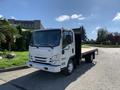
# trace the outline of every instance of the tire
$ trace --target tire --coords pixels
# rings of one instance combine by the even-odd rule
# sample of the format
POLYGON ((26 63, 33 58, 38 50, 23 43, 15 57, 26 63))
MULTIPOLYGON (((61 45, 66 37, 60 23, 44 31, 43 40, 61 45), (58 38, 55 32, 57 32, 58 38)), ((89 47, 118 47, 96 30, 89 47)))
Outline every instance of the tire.
POLYGON ((65 75, 69 75, 72 74, 73 70, 74 72, 74 65, 73 60, 69 60, 67 67, 63 70, 63 72, 65 75))
POLYGON ((85 62, 88 63, 92 63, 94 58, 94 55, 92 54, 88 55, 85 57, 85 62))

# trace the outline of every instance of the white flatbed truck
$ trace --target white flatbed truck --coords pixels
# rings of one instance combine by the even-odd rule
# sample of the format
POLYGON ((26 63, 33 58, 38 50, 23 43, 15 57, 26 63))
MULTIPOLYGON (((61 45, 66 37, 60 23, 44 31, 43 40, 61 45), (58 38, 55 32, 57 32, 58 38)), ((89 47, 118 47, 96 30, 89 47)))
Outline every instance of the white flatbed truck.
POLYGON ((99 51, 97 50, 99 49, 91 48, 81 48, 81 32, 80 28, 72 29, 73 30, 68 30, 61 28, 63 29, 50 29, 40 30, 36 30, 32 32, 32 36, 31 41, 29 47, 29 61, 27 62, 27 66, 39 69, 41 70, 55 73, 60 72, 64 72, 64 74, 69 75, 73 72, 76 67, 76 66, 80 64, 82 58, 85 58, 85 62, 90 63, 92 63, 93 59, 95 59, 95 52, 99 51))

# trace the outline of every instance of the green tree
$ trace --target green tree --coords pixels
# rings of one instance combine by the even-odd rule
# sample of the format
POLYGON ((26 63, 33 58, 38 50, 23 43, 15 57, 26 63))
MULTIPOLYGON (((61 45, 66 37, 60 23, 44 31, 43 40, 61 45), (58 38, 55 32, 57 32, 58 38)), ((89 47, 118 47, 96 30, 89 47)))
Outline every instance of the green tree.
MULTIPOLYGON (((1 42, 5 42, 5 36, 2 29, 2 24, 0 20, 0 45, 1 43, 1 42)), ((3 19, 1 18, 0 18, 1 21, 3 19)))
POLYGON ((120 33, 116 32, 113 33, 114 37, 113 40, 114 38, 114 44, 116 45, 120 44, 120 33))
POLYGON ((0 38, 0 44, 3 40, 8 46, 8 49, 11 50, 11 47, 14 41, 17 36, 17 29, 5 19, 1 18, 0 21, 0 35, 1 33, 0 38))
POLYGON ((19 26, 17 26, 17 28, 19 32, 20 38, 17 38, 15 43, 16 49, 17 50, 23 50, 21 51, 25 50, 28 50, 30 40, 31 36, 31 31, 29 30, 22 31, 22 28, 19 26))
POLYGON ((107 36, 108 45, 109 44, 114 44, 114 38, 113 33, 111 33, 109 32, 107 36))
POLYGON ((107 40, 108 31, 104 28, 99 28, 97 34, 97 42, 101 44, 105 44, 107 40))
POLYGON ((85 26, 81 26, 80 28, 81 32, 81 38, 82 42, 86 42, 87 40, 86 31, 84 27, 85 26))
POLYGON ((3 33, 2 31, 1 33, 1 27, 0 29, 0 49, 1 47, 1 43, 5 42, 6 40, 6 38, 4 34, 3 33))

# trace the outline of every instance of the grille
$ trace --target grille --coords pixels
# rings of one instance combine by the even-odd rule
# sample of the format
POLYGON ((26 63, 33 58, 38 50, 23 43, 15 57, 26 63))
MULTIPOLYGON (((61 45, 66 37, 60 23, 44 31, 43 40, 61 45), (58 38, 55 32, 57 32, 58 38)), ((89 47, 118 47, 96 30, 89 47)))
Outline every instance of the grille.
POLYGON ((47 62, 45 60, 41 60, 35 59, 35 62, 39 62, 43 63, 47 62))
POLYGON ((42 59, 48 59, 45 57, 39 57, 35 56, 35 58, 42 59))
POLYGON ((34 62, 42 63, 46 63, 46 59, 48 58, 44 57, 39 57, 35 56, 35 61, 34 62))

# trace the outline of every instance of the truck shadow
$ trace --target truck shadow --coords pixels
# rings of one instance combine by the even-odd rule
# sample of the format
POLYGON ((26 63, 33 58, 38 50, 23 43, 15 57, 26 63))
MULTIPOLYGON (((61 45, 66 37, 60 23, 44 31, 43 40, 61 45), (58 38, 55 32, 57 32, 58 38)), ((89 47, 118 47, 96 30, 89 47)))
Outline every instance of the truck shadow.
MULTIPOLYGON (((74 73, 69 76, 66 76, 60 73, 56 73, 56 74, 40 71, 37 71, 21 77, 10 81, 0 86, 1 88, 4 87, 8 87, 6 86, 11 85, 19 89, 20 90, 63 90, 73 82, 75 81, 83 75, 94 66, 96 65, 96 62, 90 63, 86 64, 88 63, 82 62, 80 66, 78 66, 76 70, 75 69, 74 73)), ((4 90, 5 89, 0 89, 0 90, 4 90)))

